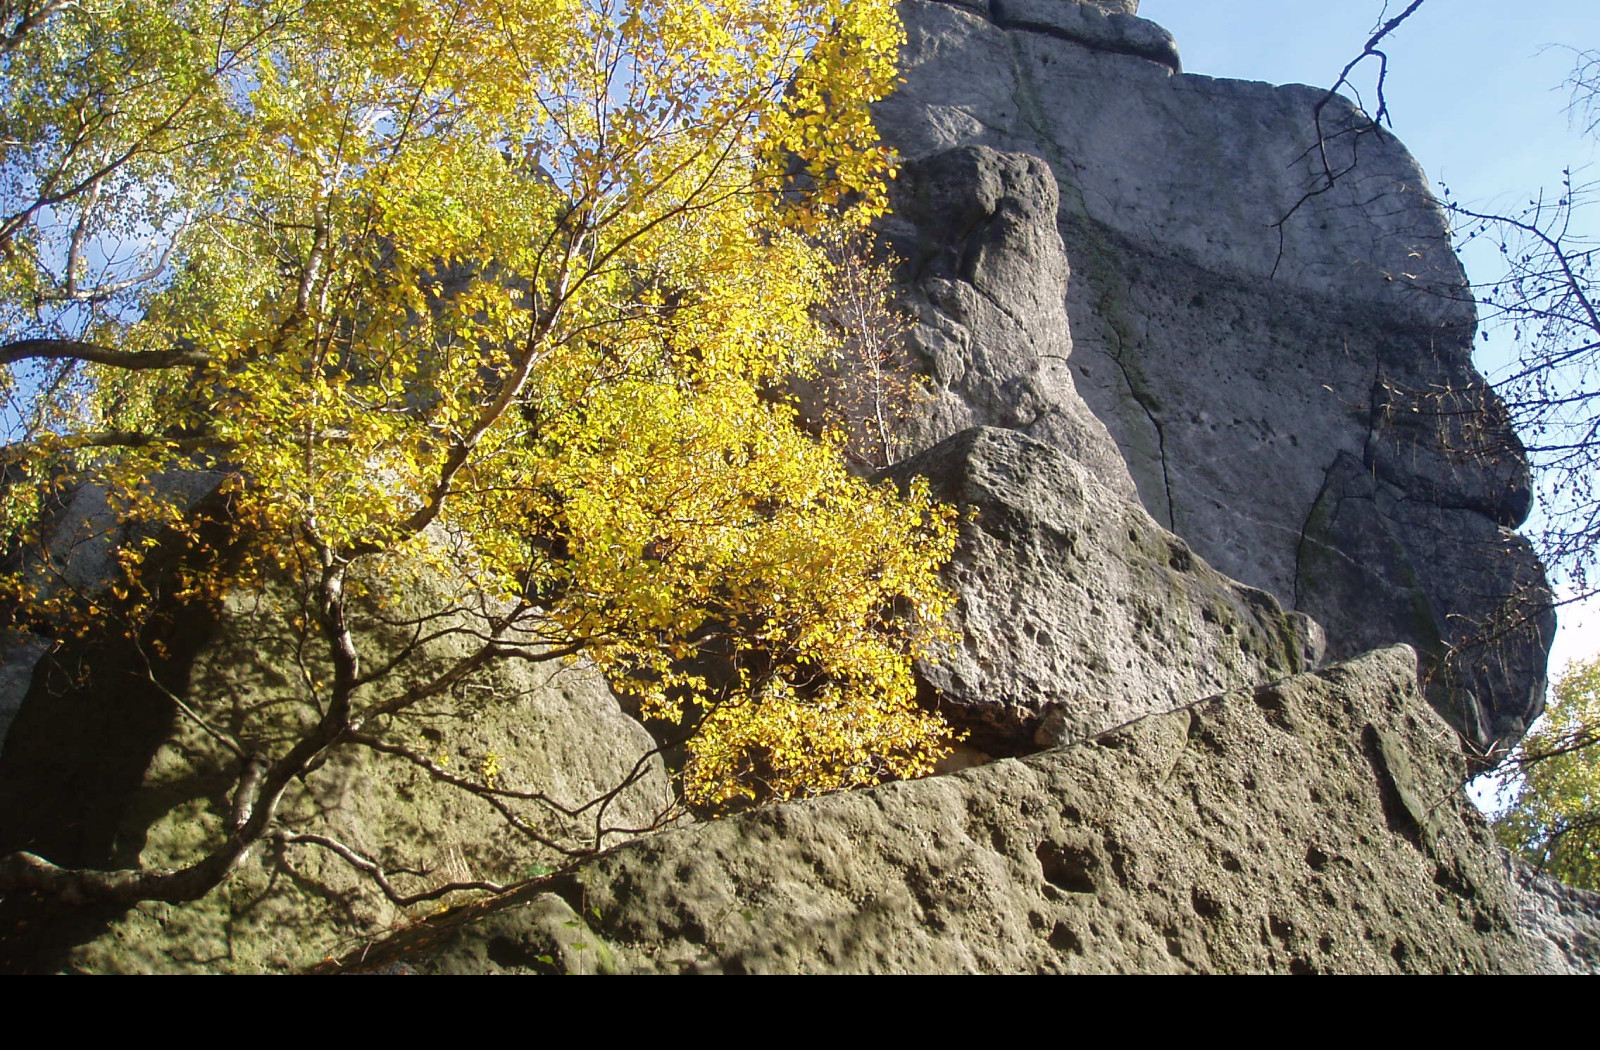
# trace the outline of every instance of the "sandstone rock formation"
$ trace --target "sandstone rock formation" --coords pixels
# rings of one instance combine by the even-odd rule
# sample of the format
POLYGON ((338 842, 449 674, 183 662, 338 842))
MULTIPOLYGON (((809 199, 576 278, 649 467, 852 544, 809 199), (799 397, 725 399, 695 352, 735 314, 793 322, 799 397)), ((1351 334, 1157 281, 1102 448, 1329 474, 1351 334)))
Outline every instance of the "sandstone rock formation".
POLYGON ((1141 506, 1100 484, 1090 471, 1054 447, 1005 429, 974 427, 897 466, 889 474, 903 482, 918 474, 930 478, 935 496, 962 509, 961 538, 945 579, 962 597, 953 615, 962 635, 959 643, 918 666, 918 674, 949 719, 972 731, 972 743, 986 753, 1017 754, 1090 736, 1136 719, 1234 688, 1276 680, 1316 665, 1322 653, 1318 626, 1301 614, 1284 614, 1271 594, 1230 581, 1195 556, 1184 542, 1155 523, 1141 506))
POLYGON ((908 422, 910 444, 924 448, 974 425, 1011 428, 1063 449, 1117 496, 1137 495, 1120 450, 1077 391, 1069 365, 1073 347, 1066 309, 1069 265, 1056 227, 1059 199, 1055 181, 1043 160, 1023 154, 1001 154, 980 146, 955 149, 906 166, 894 187, 896 211, 882 222, 885 238, 902 264, 902 284, 917 313, 911 340, 926 369, 933 395, 924 412, 908 422))
MULTIPOLYGON (((907 87, 881 109, 885 132, 907 157, 883 231, 901 260, 915 356, 934 389, 906 436, 920 451, 884 473, 900 483, 919 475, 965 513, 948 581, 960 593, 955 644, 917 669, 925 698, 972 733, 964 771, 654 831, 513 894, 418 924, 327 851, 279 841, 203 902, 94 913, 0 900, 0 968, 128 972, 301 970, 330 954, 377 972, 1573 972, 1600 968, 1600 905, 1506 864, 1460 789, 1467 765, 1448 722, 1482 750, 1514 740, 1540 707, 1549 630, 1540 566, 1512 529, 1528 510, 1526 464, 1468 356, 1474 319, 1443 224, 1409 155, 1342 101, 1322 110, 1334 164, 1361 162, 1321 195, 1307 154, 1323 92, 1181 75, 1175 43, 1128 0, 905 0, 907 87)), ((239 721, 272 726, 296 640, 263 632, 250 602, 284 598, 234 598, 220 616, 177 615, 154 667, 118 645, 68 646, 0 672, 0 721, 17 712, 0 758, 0 852, 29 847, 70 865, 164 864, 207 832, 228 781, 173 712, 173 695, 229 696, 239 721)), ((466 766, 493 752, 516 779, 569 801, 596 797, 643 770, 609 808, 610 846, 674 813, 669 776, 646 734, 593 672, 505 667, 431 713, 408 743, 466 766)), ((480 799, 440 790, 413 766, 370 755, 311 774, 285 805, 288 830, 320 828, 389 863, 422 861, 438 878, 510 881, 547 871, 563 858, 510 828, 480 799)), ((88 590, 113 543, 85 492, 44 561, 88 590)), ((422 574, 405 586, 449 593, 450 581, 422 574)), ((46 647, 20 634, 11 640, 31 660, 46 647)))
POLYGON ((1510 531, 1529 511, 1527 465, 1498 405, 1470 363, 1475 311, 1422 171, 1399 143, 1344 101, 1320 91, 1181 75, 1167 35, 1120 4, 1112 15, 1064 0, 906 0, 905 88, 880 107, 885 136, 908 160, 888 232, 906 263, 908 292, 920 318, 913 336, 938 393, 923 439, 927 444, 972 423, 1013 427, 1068 450, 1114 487, 1122 481, 1077 402, 1078 394, 1111 435, 1147 509, 1219 570, 1320 621, 1334 658, 1405 640, 1421 651, 1434 702, 1477 749, 1492 750, 1515 740, 1542 707, 1544 657, 1553 629, 1542 572, 1527 543, 1510 531), (1318 157, 1320 134, 1339 179, 1324 193, 1318 157))
POLYGON ((1376 972, 1521 972, 1533 965, 1514 927, 1516 905, 1487 831, 1457 786, 1462 761, 1444 725, 1416 693, 1414 653, 1402 646, 1260 689, 1244 689, 1144 719, 1088 742, 941 777, 776 807, 639 841, 580 867, 557 891, 503 904, 487 915, 427 926, 369 953, 364 964, 433 973, 640 972, 1376 972))
POLYGON ((1535 973, 1551 975, 1583 974, 1600 976, 1600 893, 1568 886, 1532 870, 1520 862, 1508 859, 1511 878, 1516 892, 1517 926, 1528 948, 1535 973))

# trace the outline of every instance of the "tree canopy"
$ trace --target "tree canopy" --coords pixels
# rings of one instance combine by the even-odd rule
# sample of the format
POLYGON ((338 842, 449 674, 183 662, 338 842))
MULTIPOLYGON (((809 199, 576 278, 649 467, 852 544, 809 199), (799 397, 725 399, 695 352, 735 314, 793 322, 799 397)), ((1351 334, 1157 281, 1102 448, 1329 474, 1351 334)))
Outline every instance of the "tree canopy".
POLYGON ((1496 831, 1502 843, 1529 863, 1569 884, 1600 890, 1600 746, 1600 661, 1599 657, 1571 665, 1552 687, 1552 697, 1544 718, 1524 740, 1513 758, 1513 767, 1522 777, 1510 787, 1516 794, 1510 807, 1495 819, 1496 831))
MULTIPOLYGON (((684 790, 704 807, 823 791, 927 772, 952 732, 915 703, 909 664, 937 632, 948 597, 935 576, 954 545, 950 514, 921 491, 869 485, 846 470, 838 435, 807 436, 777 390, 834 352, 824 313, 832 265, 819 243, 882 212, 893 157, 878 144, 868 106, 891 88, 901 31, 890 0, 21 0, 0 6, 0 360, 5 366, 4 531, 18 539, 4 595, 14 622, 58 633, 139 617, 175 588, 145 569, 150 544, 124 545, 116 578, 104 592, 64 579, 41 524, 62 492, 96 486, 122 519, 164 528, 205 553, 178 589, 197 601, 282 578, 305 588, 305 630, 330 670, 305 682, 303 732, 277 749, 211 727, 239 768, 239 794, 226 837, 184 872, 65 873, 79 896, 177 899, 206 891, 270 825, 277 795, 330 751, 367 738, 496 659, 587 658, 638 700, 646 716, 693 729, 684 790), (384 690, 387 671, 349 625, 375 574, 434 563, 488 602, 471 654, 424 681, 384 690), (159 479, 177 471, 215 475, 227 529, 222 543, 159 479)), ((6 869, 30 885, 64 885, 61 869, 25 856, 6 869)), ((204 698, 189 698, 184 714, 204 722, 204 698)))

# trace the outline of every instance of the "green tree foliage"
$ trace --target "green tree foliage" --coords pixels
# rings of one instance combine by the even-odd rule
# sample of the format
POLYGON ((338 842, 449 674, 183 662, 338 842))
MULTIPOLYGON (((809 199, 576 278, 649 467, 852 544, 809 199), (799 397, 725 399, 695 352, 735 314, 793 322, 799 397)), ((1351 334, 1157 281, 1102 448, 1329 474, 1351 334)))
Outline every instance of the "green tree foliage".
POLYGON ((1494 821, 1500 842, 1524 859, 1569 884, 1600 890, 1600 730, 1600 661, 1599 657, 1571 665, 1552 688, 1552 699, 1542 721, 1526 736, 1509 764, 1518 777, 1513 805, 1494 821))
MULTIPOLYGON (((134 632, 159 596, 141 544, 123 547, 120 578, 100 593, 61 579, 40 522, 51 495, 92 486, 127 520, 163 526, 200 549, 221 547, 156 480, 176 470, 212 472, 227 503, 227 557, 204 558, 177 589, 194 601, 287 579, 302 590, 300 630, 328 673, 306 674, 299 735, 271 745, 208 720, 205 696, 181 702, 239 769, 231 815, 192 866, 174 871, 68 872, 24 853, 4 862, 11 884, 105 899, 185 899, 207 891, 265 834, 284 788, 342 747, 374 746, 420 702, 447 695, 493 660, 586 658, 662 722, 694 727, 683 790, 709 809, 925 774, 952 732, 915 704, 909 663, 937 633, 948 598, 935 574, 954 546, 950 515, 921 491, 868 485, 845 469, 842 436, 806 437, 776 390, 830 359, 839 337, 822 319, 836 265, 822 248, 881 212, 892 158, 878 143, 867 107, 891 88, 901 31, 890 0, 22 0, 0 8, 0 355, 9 407, 3 525, 24 553, 3 594, 18 621, 66 632, 122 617, 134 632), (353 628, 368 581, 431 561, 487 603, 469 656, 406 685, 353 628)), ((440 624, 445 611, 406 610, 413 623, 440 624)))

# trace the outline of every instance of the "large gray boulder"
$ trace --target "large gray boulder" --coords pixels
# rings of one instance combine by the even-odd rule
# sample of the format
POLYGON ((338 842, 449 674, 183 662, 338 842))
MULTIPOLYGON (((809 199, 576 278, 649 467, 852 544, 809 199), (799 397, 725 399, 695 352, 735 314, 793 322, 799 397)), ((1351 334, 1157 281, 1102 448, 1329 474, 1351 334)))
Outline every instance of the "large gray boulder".
MULTIPOLYGON (((933 388, 905 422, 915 454, 886 473, 901 484, 918 475, 965 514, 948 581, 958 593, 952 645, 917 668, 924 698, 971 732, 976 769, 685 824, 652 741, 591 668, 501 665, 384 733, 434 763, 577 804, 623 785, 606 810, 608 852, 505 897, 432 918, 390 904, 345 862, 306 843, 263 843, 233 880, 197 904, 58 911, 18 895, 0 902, 0 969, 114 972, 299 970, 330 954, 379 972, 1570 972, 1596 968, 1595 900, 1507 868, 1461 790, 1465 761, 1436 709, 1483 750, 1514 739, 1538 709, 1550 625, 1542 569, 1514 529, 1528 509, 1522 451, 1469 360, 1473 317, 1442 221, 1410 156, 1342 101, 1321 112, 1340 183, 1315 196, 1314 114, 1323 93, 1181 76, 1175 43, 1128 0, 907 0, 906 86, 880 113, 906 163, 883 231, 903 262, 901 294, 914 319, 908 350, 933 388)), ((138 651, 117 636, 57 644, 19 632, 0 639, 21 657, 0 669, 0 725, 16 716, 0 757, 0 853, 24 847, 71 866, 175 865, 218 837, 234 772, 174 697, 238 732, 292 734, 311 715, 299 682, 320 673, 291 628, 298 595, 283 581, 218 608, 174 608, 138 651)), ((296 783, 281 809, 284 831, 326 834, 395 870, 408 890, 459 880, 517 881, 564 863, 553 843, 594 844, 595 816, 540 811, 530 839, 487 804, 388 754, 345 752, 296 783)), ((419 612, 466 633, 432 639, 402 671, 398 687, 459 657, 476 621, 453 582, 422 568, 372 585, 383 602, 361 612, 363 645, 393 653, 412 643, 398 623, 419 612)), ((127 530, 85 490, 24 567, 84 596, 102 593, 127 530)))
POLYGON ((1241 686, 1258 685, 1310 669, 1321 656, 1318 626, 1299 613, 1285 614, 1271 594, 1229 580, 1197 558, 1183 540, 1159 526, 1139 504, 1101 483, 1092 471, 1054 447, 1011 430, 973 427, 898 465, 887 475, 901 482, 926 476, 935 495, 961 511, 960 542, 944 579, 960 597, 950 617, 960 639, 916 667, 928 701, 972 734, 970 743, 987 754, 1016 754, 1093 735, 1138 718, 1241 686))
POLYGON ((944 776, 774 807, 641 840, 584 865, 550 890, 428 925, 364 955, 367 964, 417 972, 1183 972, 1522 972, 1532 966, 1515 926, 1516 904, 1490 834, 1459 788, 1464 764, 1446 728, 1416 692, 1413 652, 1401 646, 1261 689, 1242 689, 1133 724, 1076 745, 944 776))
POLYGON ((1115 489, 1123 483, 1071 401, 1078 394, 1110 434, 1147 509, 1218 570, 1320 620, 1336 658, 1400 640, 1415 646, 1439 707, 1473 747, 1488 752, 1514 741, 1541 709, 1552 617, 1542 570, 1528 546, 1509 532, 1527 515, 1531 495, 1525 458, 1501 408, 1469 360, 1476 316, 1443 219, 1420 168, 1400 144, 1347 102, 1321 91, 1174 74, 1175 63, 1124 44, 1163 35, 1127 11, 1108 16, 1065 0, 905 1, 904 87, 879 107, 880 128, 907 161, 889 233, 908 260, 906 287, 922 321, 913 339, 940 394, 942 418, 1018 428, 1087 462, 1115 489), (1052 196, 1037 185, 1046 171, 1055 185, 1055 223, 1066 258, 1038 226, 1052 196), (1045 300, 1070 261, 1064 316, 1045 300), (1324 186, 1318 131, 1337 182, 1324 186), (1000 360, 1002 383, 970 378, 1000 360), (1061 27, 1098 25, 1116 41, 1061 27))

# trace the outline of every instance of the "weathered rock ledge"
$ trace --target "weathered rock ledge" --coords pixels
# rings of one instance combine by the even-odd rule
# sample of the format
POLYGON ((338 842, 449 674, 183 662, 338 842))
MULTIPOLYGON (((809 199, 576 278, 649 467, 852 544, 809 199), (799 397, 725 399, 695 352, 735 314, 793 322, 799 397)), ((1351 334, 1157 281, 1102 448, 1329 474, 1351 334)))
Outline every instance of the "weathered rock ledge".
POLYGON ((1488 831, 1459 788, 1464 769, 1450 733, 1416 691, 1414 653, 1401 646, 1258 689, 1241 689, 1128 725, 1083 743, 944 776, 766 809, 637 841, 584 865, 558 887, 408 932, 366 953, 367 965, 403 965, 423 973, 650 972, 1289 972, 1526 972, 1534 965, 1517 930, 1517 905, 1488 831))

